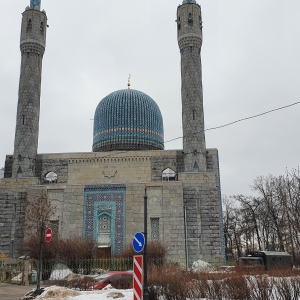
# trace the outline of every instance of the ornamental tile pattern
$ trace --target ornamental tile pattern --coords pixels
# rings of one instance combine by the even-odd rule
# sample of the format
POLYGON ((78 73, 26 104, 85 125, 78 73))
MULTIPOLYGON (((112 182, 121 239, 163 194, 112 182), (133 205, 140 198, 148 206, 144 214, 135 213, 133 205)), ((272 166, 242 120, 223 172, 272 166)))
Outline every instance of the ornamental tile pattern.
POLYGON ((38 7, 40 10, 41 0, 31 0, 30 3, 30 8, 33 9, 36 7, 38 7))
POLYGON ((105 97, 98 105, 95 112, 94 121, 94 129, 93 152, 113 150, 164 150, 164 142, 163 119, 159 107, 153 99, 140 91, 129 89, 114 92, 105 97))
POLYGON ((159 241, 159 218, 152 218, 150 219, 151 231, 151 241, 157 241, 155 242, 159 241))
POLYGON ((97 242, 100 234, 101 236, 101 224, 102 218, 105 214, 110 217, 111 249, 112 255, 119 254, 124 250, 125 244, 125 226, 126 194, 126 187, 123 185, 87 185, 84 189, 84 202, 85 206, 84 211, 84 227, 83 229, 85 238, 90 238, 97 242))

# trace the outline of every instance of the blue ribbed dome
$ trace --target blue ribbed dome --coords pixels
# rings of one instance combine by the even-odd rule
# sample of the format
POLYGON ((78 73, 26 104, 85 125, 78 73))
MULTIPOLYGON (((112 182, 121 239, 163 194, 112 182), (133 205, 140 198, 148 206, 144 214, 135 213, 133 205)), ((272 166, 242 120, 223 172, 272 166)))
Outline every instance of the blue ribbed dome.
POLYGON ((163 121, 162 116, 159 108, 155 101, 150 97, 142 92, 130 89, 126 89, 113 92, 100 101, 96 109, 94 119, 93 152, 119 150, 164 150, 163 121))

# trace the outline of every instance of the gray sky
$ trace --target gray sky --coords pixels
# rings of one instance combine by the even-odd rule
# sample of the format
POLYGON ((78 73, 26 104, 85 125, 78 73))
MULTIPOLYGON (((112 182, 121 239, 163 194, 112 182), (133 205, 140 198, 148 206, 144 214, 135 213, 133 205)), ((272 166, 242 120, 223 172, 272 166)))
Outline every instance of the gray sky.
MULTIPOLYGON (((145 92, 158 103, 164 119, 165 141, 182 136, 180 82, 180 57, 176 37, 176 9, 181 0, 128 0, 102 1, 98 0, 82 1, 42 0, 42 9, 46 10, 48 18, 47 47, 44 55, 41 104, 39 153, 68 152, 90 152, 92 147, 93 118, 95 109, 100 100, 113 91, 126 88, 128 73, 132 74, 132 88, 145 92)), ((205 126, 210 128, 300 101, 300 33, 300 0, 197 0, 202 7, 204 41, 202 50, 205 126)), ((299 162, 299 122, 300 104, 218 130, 206 131, 207 148, 219 148, 222 193, 227 195, 252 193, 250 186, 257 175, 283 175, 286 169, 298 168, 299 162)), ((4 166, 5 154, 13 154, 13 148, 20 63, 19 41, 21 14, 30 1, 26 0, 1 2, 0 93, 0 167, 4 166)), ((182 149, 182 139, 165 144, 166 149, 182 149)))

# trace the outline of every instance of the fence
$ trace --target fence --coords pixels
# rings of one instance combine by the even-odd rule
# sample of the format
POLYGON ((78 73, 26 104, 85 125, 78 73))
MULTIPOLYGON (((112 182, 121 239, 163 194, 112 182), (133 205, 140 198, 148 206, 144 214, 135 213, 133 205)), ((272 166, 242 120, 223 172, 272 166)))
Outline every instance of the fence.
POLYGON ((7 258, 1 260, 0 271, 0 283, 5 282, 12 282, 18 278, 22 272, 24 268, 23 263, 21 260, 7 258))
MULTIPOLYGON (((41 280, 57 280, 62 279, 69 273, 73 273, 83 275, 95 275, 107 271, 127 271, 133 269, 133 257, 126 258, 114 257, 109 258, 93 259, 85 259, 63 260, 59 259, 43 260, 41 269, 42 271, 41 280)), ((24 283, 24 273, 28 273, 29 283, 36 283, 38 266, 39 261, 34 259, 27 260, 28 267, 25 270, 25 258, 19 259, 5 259, 1 261, 0 270, 0 282, 20 283, 19 284, 24 283)), ((186 268, 186 261, 183 259, 171 260, 156 258, 158 259, 148 259, 148 265, 176 265, 186 268)), ((212 265, 218 262, 210 262, 212 265)))

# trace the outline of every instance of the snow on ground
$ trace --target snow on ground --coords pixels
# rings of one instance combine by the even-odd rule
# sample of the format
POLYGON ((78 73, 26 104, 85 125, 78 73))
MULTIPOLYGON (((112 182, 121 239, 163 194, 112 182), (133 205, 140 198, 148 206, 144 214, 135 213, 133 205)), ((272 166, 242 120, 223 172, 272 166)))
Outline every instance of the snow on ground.
POLYGON ((211 268, 210 264, 201 260, 197 260, 199 261, 194 261, 192 265, 191 270, 193 272, 205 272, 210 270, 211 268))
POLYGON ((73 273, 67 266, 61 263, 57 263, 53 271, 50 276, 49 280, 61 280, 67 277, 68 275, 73 273))
POLYGON ((131 289, 123 290, 119 289, 115 289, 108 285, 105 289, 97 291, 79 291, 57 286, 52 286, 44 289, 46 290, 40 296, 36 297, 36 300, 55 300, 59 299, 64 300, 70 299, 75 300, 103 300, 112 299, 133 300, 133 290, 131 289))

